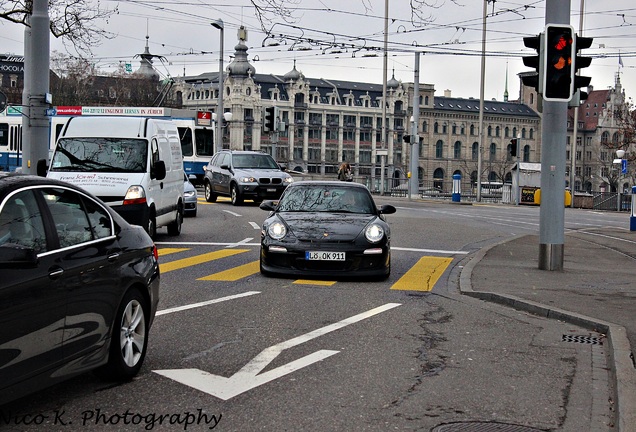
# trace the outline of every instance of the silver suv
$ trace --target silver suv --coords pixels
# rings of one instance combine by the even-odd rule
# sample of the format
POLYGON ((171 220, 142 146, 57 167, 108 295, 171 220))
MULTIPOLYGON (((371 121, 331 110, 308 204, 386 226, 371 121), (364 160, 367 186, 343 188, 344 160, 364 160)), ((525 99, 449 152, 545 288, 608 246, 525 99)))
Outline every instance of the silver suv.
POLYGON ((293 182, 293 178, 281 168, 269 154, 255 151, 238 151, 224 150, 215 154, 205 168, 204 186, 205 190, 205 197, 208 202, 215 202, 218 196, 229 196, 233 205, 241 205, 246 198, 258 203, 266 199, 278 199, 288 185, 293 182))

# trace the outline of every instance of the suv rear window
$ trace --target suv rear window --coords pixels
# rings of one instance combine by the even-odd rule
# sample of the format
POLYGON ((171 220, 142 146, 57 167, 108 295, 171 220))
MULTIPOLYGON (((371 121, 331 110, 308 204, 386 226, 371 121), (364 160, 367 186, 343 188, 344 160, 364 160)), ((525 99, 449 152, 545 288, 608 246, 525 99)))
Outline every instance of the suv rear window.
POLYGON ((277 169, 279 168, 277 164, 272 157, 266 154, 240 154, 236 155, 233 155, 233 159, 232 164, 234 168, 242 168, 265 169, 277 169))

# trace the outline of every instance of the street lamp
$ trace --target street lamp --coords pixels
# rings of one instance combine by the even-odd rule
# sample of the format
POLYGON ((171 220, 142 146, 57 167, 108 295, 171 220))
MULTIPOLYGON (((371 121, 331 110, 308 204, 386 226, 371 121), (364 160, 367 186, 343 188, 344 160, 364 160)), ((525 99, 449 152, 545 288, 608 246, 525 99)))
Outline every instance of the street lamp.
POLYGON ((619 165, 618 171, 617 184, 617 195, 618 201, 617 208, 620 213, 622 205, 621 192, 621 180, 623 164, 623 158, 625 155, 625 150, 619 149, 616 152, 617 159, 612 162, 619 165))
POLYGON ((211 23, 212 26, 220 30, 220 43, 219 66, 218 81, 219 79, 217 111, 220 115, 217 115, 217 136, 214 143, 215 153, 222 149, 222 143, 219 148, 218 140, 222 140, 222 125, 223 123, 222 118, 224 113, 223 108, 223 56, 224 34, 224 23, 220 18, 211 23))

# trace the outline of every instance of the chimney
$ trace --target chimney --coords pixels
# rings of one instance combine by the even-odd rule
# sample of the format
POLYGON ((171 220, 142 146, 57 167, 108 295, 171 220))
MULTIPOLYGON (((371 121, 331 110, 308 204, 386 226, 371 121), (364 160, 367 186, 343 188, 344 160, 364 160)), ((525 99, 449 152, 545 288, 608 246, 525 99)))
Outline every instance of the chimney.
POLYGON ((451 96, 451 90, 447 89, 444 92, 444 97, 450 98, 451 96))

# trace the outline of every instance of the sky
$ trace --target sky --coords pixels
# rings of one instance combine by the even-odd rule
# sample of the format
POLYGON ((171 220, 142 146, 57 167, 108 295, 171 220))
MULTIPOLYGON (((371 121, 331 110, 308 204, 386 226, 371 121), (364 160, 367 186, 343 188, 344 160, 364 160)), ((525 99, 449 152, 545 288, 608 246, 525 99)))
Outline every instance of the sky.
MULTIPOLYGON (((224 62, 227 67, 238 41, 237 34, 242 25, 247 31, 248 58, 258 73, 284 75, 295 67, 307 77, 357 81, 382 84, 385 4, 389 3, 387 75, 403 82, 414 82, 415 51, 420 52, 420 83, 434 85, 436 95, 443 96, 445 90, 450 90, 453 97, 480 97, 483 2, 478 0, 428 0, 434 7, 423 8, 422 18, 413 19, 408 0, 285 0, 292 7, 290 20, 270 15, 263 31, 250 0, 125 0, 87 0, 100 9, 117 9, 117 13, 98 25, 113 36, 93 49, 91 59, 102 72, 113 72, 120 63, 130 62, 135 70, 140 66, 137 54, 142 53, 147 40, 151 54, 162 56, 163 61, 155 60, 154 66, 162 77, 191 76, 219 70, 220 31, 211 24, 220 18, 224 24, 224 62)), ((593 58, 592 65, 582 70, 582 75, 591 76, 594 89, 605 89, 614 85, 617 72, 628 98, 636 97, 636 6, 632 0, 557 0, 570 5, 570 23, 578 34, 594 38, 592 46, 583 53, 593 58), (584 3, 582 32, 580 28, 581 3, 584 3)), ((488 0, 486 24, 486 63, 484 93, 486 99, 502 100, 507 85, 510 101, 519 97, 518 73, 532 70, 522 64, 522 56, 533 55, 535 51, 524 46, 523 37, 534 36, 543 31, 546 21, 545 0, 488 0)), ((23 55, 23 26, 0 20, 0 53, 23 55)), ((59 40, 51 37, 51 51, 69 52, 59 40)))

